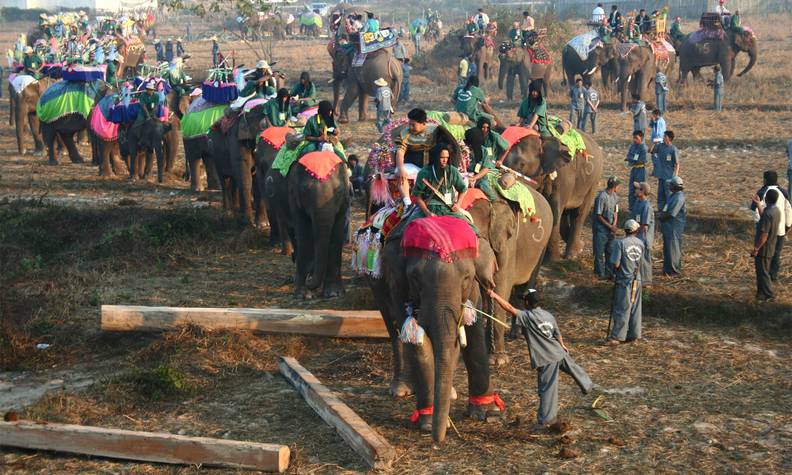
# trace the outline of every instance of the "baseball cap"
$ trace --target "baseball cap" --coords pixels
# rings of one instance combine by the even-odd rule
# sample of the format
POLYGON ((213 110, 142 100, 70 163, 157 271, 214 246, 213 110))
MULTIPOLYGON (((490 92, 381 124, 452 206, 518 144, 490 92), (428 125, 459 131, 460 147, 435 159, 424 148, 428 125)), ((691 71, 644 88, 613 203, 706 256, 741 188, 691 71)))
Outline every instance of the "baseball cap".
POLYGON ((679 186, 683 186, 684 182, 682 178, 678 176, 673 176, 672 178, 668 180, 668 183, 672 185, 679 186))
POLYGON ((624 229, 628 231, 633 232, 637 231, 640 227, 638 222, 633 219, 628 219, 624 224, 624 229))

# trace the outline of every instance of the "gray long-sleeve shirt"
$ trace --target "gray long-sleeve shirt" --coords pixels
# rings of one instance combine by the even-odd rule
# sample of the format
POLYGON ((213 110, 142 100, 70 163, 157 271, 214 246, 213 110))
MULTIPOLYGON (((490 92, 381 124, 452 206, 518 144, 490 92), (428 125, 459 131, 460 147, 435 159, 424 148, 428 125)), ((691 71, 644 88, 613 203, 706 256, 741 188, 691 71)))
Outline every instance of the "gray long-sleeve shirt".
POLYGON ((541 308, 539 307, 530 310, 525 310, 518 312, 516 319, 516 325, 526 328, 532 368, 538 368, 562 360, 566 353, 557 338, 560 334, 557 323, 553 315, 541 308))

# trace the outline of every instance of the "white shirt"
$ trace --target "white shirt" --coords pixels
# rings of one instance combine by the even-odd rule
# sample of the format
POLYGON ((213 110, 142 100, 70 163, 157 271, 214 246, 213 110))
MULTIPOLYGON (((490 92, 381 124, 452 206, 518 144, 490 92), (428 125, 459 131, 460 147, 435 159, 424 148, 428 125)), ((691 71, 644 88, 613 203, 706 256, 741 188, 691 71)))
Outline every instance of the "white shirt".
MULTIPOLYGON (((783 195, 779 187, 775 185, 767 187, 767 190, 774 189, 778 192, 778 201, 776 202, 776 206, 781 212, 777 232, 777 236, 784 236, 786 233, 787 222, 792 226, 792 206, 789 202, 783 195)), ((766 206, 763 195, 756 211, 754 213, 754 218, 757 223, 760 218, 759 209, 764 210, 766 206)))
POLYGON ((592 22, 598 22, 596 23, 602 22, 605 17, 605 12, 603 8, 598 6, 593 9, 592 14, 592 22))
POLYGON ((485 13, 481 12, 483 13, 478 13, 476 16, 476 23, 479 24, 488 25, 490 22, 489 16, 485 13))
POLYGON ((535 22, 534 19, 530 16, 528 16, 523 19, 521 26, 522 31, 530 31, 534 30, 535 26, 535 22))

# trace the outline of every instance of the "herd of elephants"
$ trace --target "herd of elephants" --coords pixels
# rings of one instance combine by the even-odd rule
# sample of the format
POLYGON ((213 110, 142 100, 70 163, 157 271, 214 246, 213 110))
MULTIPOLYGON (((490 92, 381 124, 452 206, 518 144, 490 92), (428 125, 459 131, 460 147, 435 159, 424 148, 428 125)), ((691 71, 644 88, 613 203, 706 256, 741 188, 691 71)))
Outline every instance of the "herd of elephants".
MULTIPOLYGON (((564 240, 563 257, 574 258, 582 249, 581 235, 603 173, 604 152, 591 136, 581 132, 586 152, 570 160, 559 143, 530 133, 512 145, 502 163, 527 179, 535 207, 529 219, 517 203, 506 200, 476 200, 468 209, 478 231, 478 257, 447 260, 404 253, 399 241, 405 226, 396 226, 381 243, 381 277, 368 280, 391 337, 393 356, 391 393, 398 398, 415 393, 419 428, 431 431, 435 442, 444 440, 453 390, 452 380, 460 351, 467 369, 470 396, 486 403, 469 405, 470 416, 485 419, 500 414, 501 410, 491 397, 495 388, 490 376, 490 366, 507 364, 504 326, 480 317, 466 329, 466 347, 459 344, 459 326, 464 302, 469 301, 501 322, 508 322, 505 312, 491 302, 485 290, 493 288, 506 297, 534 284, 541 261, 561 259, 564 240), (403 344, 398 334, 407 317, 405 304, 421 308, 416 316, 427 337, 422 345, 403 344)), ((240 113, 231 127, 212 127, 205 135, 182 140, 178 126, 192 99, 188 94, 177 98, 172 90, 167 100, 173 113, 167 121, 153 120, 127 134, 124 140, 102 141, 89 132, 91 119, 74 113, 40 125, 36 117, 36 103, 51 81, 43 77, 18 93, 12 89, 10 124, 16 127, 20 155, 27 151, 27 131, 31 131, 37 152, 47 147, 50 161, 57 163, 56 149, 60 140, 74 162, 82 161, 75 143, 78 133, 88 130, 94 162, 103 177, 129 173, 132 179, 147 177, 153 169, 152 154, 156 157, 158 179, 173 169, 182 141, 193 192, 203 191, 201 168, 205 170, 208 189, 222 189, 224 206, 249 224, 262 225, 269 219, 273 236, 279 236, 285 253, 293 255, 296 268, 294 287, 298 297, 333 297, 342 294, 342 251, 347 239, 348 211, 351 204, 348 166, 339 165, 322 181, 300 166, 294 166, 285 174, 271 168, 279 149, 265 140, 258 141, 265 112, 261 105, 240 113)), ((584 61, 567 46, 561 54, 566 82, 573 85, 575 76, 592 76, 599 69, 606 84, 622 77, 623 108, 628 87, 644 96, 659 65, 650 46, 632 47, 626 56, 621 54, 618 41, 597 46, 584 61)), ((366 119, 367 97, 376 95, 375 79, 385 78, 398 101, 403 69, 388 50, 368 56, 362 66, 352 68, 349 54, 331 49, 336 109, 341 122, 347 121, 347 109, 358 99, 360 119, 366 119)), ((756 63, 756 38, 729 32, 724 39, 677 45, 681 76, 720 63, 726 80, 734 72, 734 59, 740 51, 751 55, 745 73, 756 63)), ((524 88, 531 79, 550 81, 550 65, 535 63, 520 47, 486 51, 492 44, 472 45, 474 61, 482 62, 501 55, 501 67, 512 72, 524 88)), ((395 142, 406 124, 386 130, 392 136, 380 138, 379 144, 395 142)), ((462 142, 452 144, 451 165, 460 165, 462 142)), ((673 56, 662 66, 671 68, 673 56)), ((369 176, 377 171, 367 166, 369 176)))

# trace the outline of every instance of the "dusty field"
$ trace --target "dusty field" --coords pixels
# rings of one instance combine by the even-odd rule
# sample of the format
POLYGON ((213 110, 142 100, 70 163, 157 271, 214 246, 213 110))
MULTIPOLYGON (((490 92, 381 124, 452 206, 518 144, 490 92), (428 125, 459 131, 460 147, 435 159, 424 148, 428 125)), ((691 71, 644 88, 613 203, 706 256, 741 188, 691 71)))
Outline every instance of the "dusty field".
MULTIPOLYGON (((647 342, 614 350, 599 346, 607 326, 611 286, 593 280, 589 257, 544 268, 540 280, 548 306, 557 316, 574 355, 598 385, 610 423, 591 411, 592 397, 581 397, 569 379, 562 379, 562 416, 572 424, 572 445, 581 455, 573 460, 559 459, 559 437, 530 433, 538 402, 526 347, 520 340, 508 343, 514 364, 494 372, 495 384, 508 406, 503 423, 474 423, 464 419, 465 370, 456 372, 461 399, 451 409, 456 429, 439 449, 407 424, 414 400, 395 401, 387 395, 390 347, 384 342, 262 336, 239 333, 205 333, 191 327, 160 335, 108 335, 98 331, 99 304, 373 308, 365 282, 346 271, 347 295, 337 300, 302 302, 291 297, 291 262, 267 246, 267 235, 241 228, 221 212, 218 193, 192 194, 176 175, 163 185, 103 179, 88 165, 45 166, 43 157, 17 156, 13 132, 7 126, 7 97, 0 101, 0 372, 0 410, 20 410, 26 418, 287 444, 293 449, 290 470, 295 473, 333 473, 368 470, 364 464, 276 372, 277 355, 294 355, 398 448, 399 458, 392 471, 401 473, 650 472, 736 472, 789 473, 792 469, 792 371, 789 367, 792 294, 785 287, 792 279, 788 266, 783 270, 775 304, 753 304, 753 264, 748 255, 753 230, 745 209, 766 168, 785 173, 784 147, 792 117, 791 75, 785 68, 789 32, 752 21, 763 42, 761 59, 750 75, 727 85, 727 110, 718 116, 708 110, 711 92, 699 83, 673 92, 667 122, 677 133, 689 206, 684 277, 671 281, 659 277, 643 299, 647 342), (50 343, 48 350, 35 351, 36 343, 50 343)), ((199 470, 3 449, 0 453, 0 467, 4 473, 59 472, 191 473, 199 470)), ((293 81, 304 68, 310 71, 328 98, 329 62, 324 43, 289 40, 274 52, 279 65, 293 81)), ((606 174, 628 176, 622 161, 631 129, 631 119, 609 106, 601 113, 598 137, 607 150, 606 174)), ((414 104, 440 110, 448 107, 450 71, 415 69, 411 104, 398 106, 401 115, 414 104)), ((372 122, 354 123, 342 128, 353 152, 364 154, 377 133, 372 122)), ((486 88, 501 116, 513 121, 517 105, 504 103, 494 84, 486 88)), ((195 68, 209 64, 209 42, 187 44, 195 68)), ((556 79, 550 99, 552 112, 566 116, 565 93, 556 79)), ((222 47, 236 50, 242 62, 253 63, 253 54, 239 43, 222 47)), ((0 32, 0 44, 8 44, 23 25, 0 32)), ((654 251, 659 275, 662 239, 658 236, 654 251)), ((362 203, 355 203, 355 220, 360 222, 362 203)), ((160 37, 179 33, 163 26, 160 37)))

